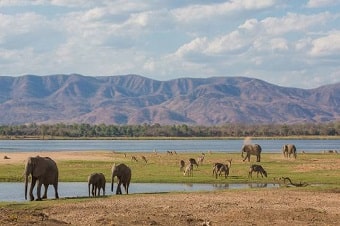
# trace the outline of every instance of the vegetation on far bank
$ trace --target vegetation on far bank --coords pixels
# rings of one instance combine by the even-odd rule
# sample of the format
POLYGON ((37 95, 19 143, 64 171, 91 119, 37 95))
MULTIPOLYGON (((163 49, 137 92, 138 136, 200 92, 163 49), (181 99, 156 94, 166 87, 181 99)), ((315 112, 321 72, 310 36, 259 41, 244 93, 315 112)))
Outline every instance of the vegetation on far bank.
POLYGON ((338 138, 340 135, 340 121, 335 122, 323 123, 287 124, 252 124, 254 125, 233 123, 217 126, 192 126, 184 124, 180 125, 162 125, 158 124, 126 125, 111 125, 101 124, 97 125, 85 124, 66 124, 62 123, 54 124, 34 124, 36 123, 21 125, 0 125, 0 139, 184 139, 188 138, 211 139, 235 139, 247 137, 269 137, 273 138, 278 137, 305 137, 310 138, 317 137, 338 138))

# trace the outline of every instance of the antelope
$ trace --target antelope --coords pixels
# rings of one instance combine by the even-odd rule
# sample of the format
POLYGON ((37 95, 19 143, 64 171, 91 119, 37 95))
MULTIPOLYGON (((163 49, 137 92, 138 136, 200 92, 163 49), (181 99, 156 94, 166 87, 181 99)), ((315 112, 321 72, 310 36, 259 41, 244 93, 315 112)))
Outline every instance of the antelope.
POLYGON ((217 177, 222 175, 222 171, 223 172, 225 173, 225 177, 226 179, 229 174, 229 171, 231 167, 231 165, 232 159, 226 161, 229 162, 229 166, 228 164, 219 163, 215 163, 213 166, 213 175, 215 175, 216 179, 217 177))
POLYGON ((133 161, 138 162, 137 158, 135 156, 131 156, 131 161, 133 161))
POLYGON ((203 156, 199 156, 197 160, 198 164, 203 165, 204 158, 204 154, 203 156))
POLYGON ((197 168, 198 166, 198 165, 195 159, 194 158, 190 158, 189 161, 191 165, 196 165, 197 168))
POLYGON ((267 177, 267 173, 261 165, 254 164, 250 166, 249 171, 248 177, 252 177, 252 173, 255 172, 257 173, 257 178, 259 174, 260 173, 263 179, 263 174, 266 178, 267 177))
POLYGON ((143 162, 147 163, 147 160, 145 156, 141 156, 141 158, 145 161, 143 162))
POLYGON ((183 175, 186 176, 186 175, 189 176, 193 176, 193 164, 189 163, 191 164, 188 164, 184 171, 183 175))
POLYGON ((180 171, 182 171, 185 166, 185 161, 184 160, 180 160, 180 171))

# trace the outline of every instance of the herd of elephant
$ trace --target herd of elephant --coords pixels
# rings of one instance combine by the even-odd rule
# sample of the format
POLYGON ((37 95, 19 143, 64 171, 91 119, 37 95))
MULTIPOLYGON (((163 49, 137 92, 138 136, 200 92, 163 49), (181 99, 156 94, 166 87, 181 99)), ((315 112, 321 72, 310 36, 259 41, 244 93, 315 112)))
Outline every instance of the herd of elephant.
MULTIPOLYGON (((33 189, 37 183, 37 197, 35 200, 39 201, 47 198, 47 191, 49 185, 53 185, 55 193, 55 198, 58 199, 59 198, 58 189, 58 181, 59 173, 58 168, 56 162, 52 159, 48 157, 43 157, 38 156, 34 157, 29 157, 27 160, 24 173, 25 177, 25 199, 27 199, 28 178, 31 174, 31 185, 29 191, 29 195, 30 201, 34 201, 33 189), (43 184, 45 189, 43 196, 41 196, 41 190, 43 184)), ((117 165, 113 164, 112 168, 111 191, 113 191, 114 178, 117 177, 117 185, 116 194, 122 194, 121 185, 123 185, 127 195, 131 179, 131 169, 126 165, 122 163, 117 165)), ((105 176, 101 173, 92 173, 88 178, 88 189, 89 195, 96 196, 100 196, 100 190, 102 190, 102 194, 105 195, 105 187, 106 181, 105 176)))
MULTIPOLYGON (((257 160, 255 161, 260 162, 261 158, 261 154, 262 150, 261 146, 258 144, 248 144, 243 146, 241 151, 242 153, 243 160, 244 162, 247 158, 249 162, 250 160, 250 155, 255 155, 257 159, 257 160), (246 156, 244 157, 244 153, 246 153, 246 156)), ((297 154, 296 146, 293 144, 284 144, 282 148, 282 152, 285 158, 290 158, 292 155, 296 160, 297 154)))
MULTIPOLYGON (((32 202, 34 200, 33 189, 37 183, 37 200, 47 199, 47 190, 49 185, 53 185, 55 192, 55 198, 59 199, 58 188, 58 181, 59 173, 57 165, 54 160, 48 157, 43 157, 38 156, 34 157, 28 157, 25 168, 25 199, 27 199, 28 178, 31 174, 31 184, 29 192, 29 197, 32 202), (41 190, 43 184, 45 189, 43 196, 41 196, 41 190)), ((131 169, 123 163, 117 165, 113 164, 112 168, 111 187, 111 191, 113 192, 114 177, 117 177, 117 185, 116 194, 122 194, 121 185, 123 185, 127 195, 131 179, 131 169)), ((105 187, 106 181, 105 176, 101 173, 93 173, 88 178, 88 190, 89 196, 100 196, 100 189, 105 196, 105 187)), ((261 155, 262 149, 259 144, 248 144, 243 146, 241 151, 244 162, 247 158, 250 162, 250 156, 255 154, 257 163, 261 161, 261 155), (244 152, 247 155, 244 157, 244 152)), ((292 156, 295 158, 297 157, 296 148, 294 144, 285 144, 282 148, 283 155, 287 158, 292 156)), ((251 172, 264 173, 256 170, 263 168, 256 165, 251 165, 251 172)))

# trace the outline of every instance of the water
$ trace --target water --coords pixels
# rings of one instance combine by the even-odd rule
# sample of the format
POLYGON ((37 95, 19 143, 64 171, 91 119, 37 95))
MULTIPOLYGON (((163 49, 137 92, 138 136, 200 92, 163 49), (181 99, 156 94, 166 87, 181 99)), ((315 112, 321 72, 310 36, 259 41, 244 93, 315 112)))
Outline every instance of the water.
MULTIPOLYGON (((131 183, 129 189, 129 194, 146 193, 178 192, 210 191, 226 189, 243 189, 250 188, 267 187, 269 188, 278 187, 278 185, 272 184, 260 184, 256 183, 242 184, 185 184, 177 183, 179 184, 171 183, 131 183)), ((88 187, 87 182, 59 182, 58 185, 59 198, 63 198, 88 197, 88 187)), ((0 183, 0 201, 7 201, 11 202, 14 201, 21 202, 25 201, 24 194, 24 183, 15 182, 15 183, 10 182, 6 183, 0 183)), ((52 185, 50 185, 48 191, 48 199, 54 199, 54 189, 52 185)), ((111 184, 107 183, 106 186, 106 195, 116 195, 110 191, 111 184)), ((114 191, 115 193, 116 187, 116 183, 114 186, 114 191)), ((124 188, 122 187, 123 194, 125 194, 124 188)), ((36 191, 33 192, 34 196, 36 197, 36 191)), ((42 195, 44 190, 42 187, 42 195)))
MULTIPOLYGON (((82 151, 101 150, 108 151, 131 152, 151 152, 155 150, 159 152, 173 151, 173 150, 181 152, 204 152, 208 151, 221 152, 239 152, 244 142, 243 140, 0 140, 0 152, 25 152, 48 151, 82 151)), ((281 152, 282 145, 288 143, 292 143, 296 145, 298 152, 302 151, 309 152, 320 152, 324 150, 339 150, 340 144, 340 139, 334 140, 269 140, 252 140, 251 143, 256 143, 260 144, 264 153, 270 153, 281 152)))

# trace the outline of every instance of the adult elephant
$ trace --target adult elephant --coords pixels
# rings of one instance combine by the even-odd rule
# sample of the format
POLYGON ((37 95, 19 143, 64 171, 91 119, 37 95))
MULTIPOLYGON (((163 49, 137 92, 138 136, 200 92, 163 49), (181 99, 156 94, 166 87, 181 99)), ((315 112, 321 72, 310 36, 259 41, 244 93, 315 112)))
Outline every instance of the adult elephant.
POLYGON ((296 146, 293 144, 285 144, 284 146, 283 144, 282 150, 284 157, 288 158, 288 157, 290 158, 292 154, 295 159, 296 159, 297 155, 296 150, 296 146))
POLYGON ((118 165, 114 164, 113 163, 112 170, 111 190, 113 193, 113 189, 114 177, 118 176, 117 177, 117 181, 118 179, 117 185, 116 194, 122 194, 121 187, 121 185, 122 183, 125 189, 127 195, 128 194, 128 190, 131 178, 131 170, 128 166, 123 163, 118 165))
POLYGON ((249 163, 250 160, 250 155, 256 155, 257 157, 257 162, 260 162, 261 158, 261 153, 262 149, 260 145, 258 144, 247 144, 243 146, 241 152, 242 154, 240 155, 245 158, 243 160, 244 162, 247 158, 249 163), (244 153, 246 153, 246 156, 244 157, 244 153))
POLYGON ((58 169, 57 165, 54 160, 48 157, 42 157, 38 156, 34 157, 28 157, 25 168, 25 199, 27 199, 27 194, 28 178, 30 174, 32 178, 29 193, 30 201, 34 201, 33 190, 37 182, 37 196, 36 200, 41 200, 47 198, 47 190, 49 185, 51 184, 54 186, 55 194, 55 198, 57 199, 59 198, 58 191, 58 169), (41 199, 41 188, 44 184, 45 190, 43 197, 41 199))
POLYGON ((105 195, 105 189, 106 181, 105 177, 103 173, 92 173, 88 178, 88 190, 89 198, 91 193, 92 195, 93 196, 100 196, 100 191, 102 188, 102 194, 105 195), (91 185, 92 185, 92 189, 91 189, 91 185), (90 193, 90 189, 91 191, 90 193))

